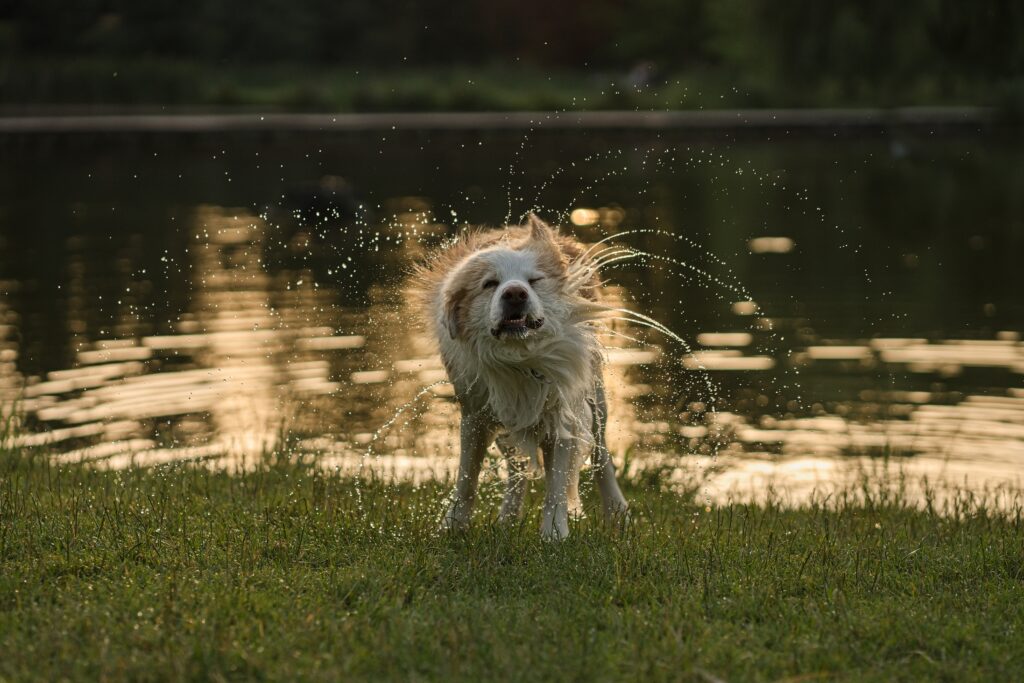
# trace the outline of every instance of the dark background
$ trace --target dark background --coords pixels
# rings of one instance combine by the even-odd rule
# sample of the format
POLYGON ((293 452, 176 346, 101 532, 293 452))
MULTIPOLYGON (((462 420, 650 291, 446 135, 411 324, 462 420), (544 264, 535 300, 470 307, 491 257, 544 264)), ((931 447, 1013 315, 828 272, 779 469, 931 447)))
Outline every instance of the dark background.
POLYGON ((977 104, 1017 113, 1024 103, 1024 4, 1013 0, 839 0, 835 2, 750 0, 562 0, 449 0, 445 2, 346 0, 5 0, 0 6, 0 104, 15 108, 31 105, 259 107, 296 110, 581 109, 977 104))

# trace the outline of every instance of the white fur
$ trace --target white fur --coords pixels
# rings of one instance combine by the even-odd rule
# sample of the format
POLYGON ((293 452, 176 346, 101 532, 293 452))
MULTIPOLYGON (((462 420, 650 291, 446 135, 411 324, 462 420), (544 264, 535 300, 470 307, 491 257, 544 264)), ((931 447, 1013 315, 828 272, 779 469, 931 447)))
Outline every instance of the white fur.
MULTIPOLYGON (((571 438, 589 430, 580 425, 587 399, 594 399, 595 372, 600 366, 600 346, 590 326, 571 324, 571 312, 563 299, 550 283, 538 282, 535 289, 527 283, 539 275, 534 254, 497 247, 474 256, 493 266, 492 272, 501 283, 490 298, 480 297, 473 307, 462 340, 445 334, 440 340, 441 353, 447 367, 459 373, 451 380, 475 396, 479 394, 504 430, 510 434, 520 450, 535 459, 536 445, 546 437, 571 438), (529 294, 529 310, 534 316, 545 320, 543 327, 521 340, 497 340, 490 331, 500 322, 500 295, 512 284, 526 287, 529 294)), ((443 304, 438 301, 437 316, 444 317, 443 304)))
MULTIPOLYGON (((535 470, 540 467, 539 448, 543 449, 547 489, 542 527, 545 538, 565 538, 568 534, 568 514, 579 509, 578 486, 579 469, 599 439, 603 449, 603 430, 595 437, 594 406, 604 398, 596 394, 601 384, 601 352, 595 331, 580 311, 588 305, 573 289, 581 279, 542 272, 537 249, 517 248, 501 243, 472 253, 448 272, 432 303, 435 331, 442 358, 461 405, 463 417, 460 471, 455 496, 443 523, 448 529, 468 523, 484 451, 500 433, 499 445, 510 459, 510 483, 501 515, 506 518, 518 516, 525 488, 518 468, 512 466, 515 454, 528 456, 535 470), (527 331, 524 337, 494 336, 503 318, 502 295, 510 286, 527 289, 526 314, 531 320, 544 319, 540 328, 527 331), (469 266, 483 274, 472 292, 464 320, 458 326, 453 322, 445 303, 469 266)), ((626 506, 616 483, 609 459, 596 471, 606 512, 623 513, 626 506)))

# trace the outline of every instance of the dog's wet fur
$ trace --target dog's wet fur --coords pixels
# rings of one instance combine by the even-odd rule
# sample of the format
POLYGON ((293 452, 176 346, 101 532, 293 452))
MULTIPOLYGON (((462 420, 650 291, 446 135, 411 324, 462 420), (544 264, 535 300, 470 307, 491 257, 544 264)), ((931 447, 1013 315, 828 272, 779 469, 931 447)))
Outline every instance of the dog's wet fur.
POLYGON ((580 513, 578 486, 581 467, 590 456, 606 516, 624 516, 626 508, 605 443, 606 406, 602 378, 603 359, 593 322, 603 314, 597 270, 583 245, 531 215, 526 225, 474 231, 429 256, 414 272, 411 289, 413 300, 424 313, 461 408, 460 465, 453 500, 442 522, 446 529, 462 528, 469 522, 477 490, 477 482, 486 450, 495 440, 508 462, 509 479, 500 514, 503 520, 515 520, 522 514, 526 463, 545 469, 546 489, 541 532, 545 538, 564 539, 569 535, 568 516, 580 513))

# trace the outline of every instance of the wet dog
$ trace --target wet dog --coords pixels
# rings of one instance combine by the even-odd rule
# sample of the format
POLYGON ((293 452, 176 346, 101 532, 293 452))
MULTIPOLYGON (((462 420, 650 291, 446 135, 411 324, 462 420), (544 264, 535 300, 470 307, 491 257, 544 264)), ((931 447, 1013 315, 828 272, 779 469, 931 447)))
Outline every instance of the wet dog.
POLYGON ((569 535, 568 518, 581 510, 578 489, 580 470, 589 455, 606 516, 624 515, 627 505, 619 488, 605 442, 606 405, 602 377, 602 351, 593 324, 606 310, 600 305, 600 286, 595 265, 582 245, 531 215, 527 225, 470 233, 429 257, 414 273, 412 292, 427 313, 429 330, 436 339, 444 365, 461 408, 460 465, 453 500, 443 519, 444 528, 460 528, 469 522, 477 490, 477 482, 486 451, 495 440, 508 462, 509 478, 499 516, 506 520, 519 518, 526 489, 525 470, 527 462, 544 469, 546 488, 541 531, 544 537, 563 539, 569 535))

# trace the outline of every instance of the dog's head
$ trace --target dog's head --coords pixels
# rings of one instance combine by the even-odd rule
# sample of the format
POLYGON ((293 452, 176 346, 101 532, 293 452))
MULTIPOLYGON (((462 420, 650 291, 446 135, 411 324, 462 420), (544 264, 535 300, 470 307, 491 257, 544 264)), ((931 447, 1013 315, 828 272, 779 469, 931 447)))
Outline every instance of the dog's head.
POLYGON ((522 341, 556 328, 565 315, 566 297, 565 287, 567 260, 557 242, 555 232, 537 217, 531 215, 527 231, 510 232, 508 238, 470 255, 451 274, 443 291, 443 317, 446 330, 452 339, 487 338, 500 342, 522 341))

